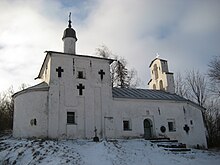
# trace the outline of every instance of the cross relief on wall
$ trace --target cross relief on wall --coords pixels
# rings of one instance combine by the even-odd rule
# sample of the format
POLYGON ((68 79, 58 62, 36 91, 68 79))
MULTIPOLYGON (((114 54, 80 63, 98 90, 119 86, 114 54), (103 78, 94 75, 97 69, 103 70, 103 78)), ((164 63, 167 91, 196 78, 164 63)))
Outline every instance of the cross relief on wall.
POLYGON ((79 90, 79 95, 83 95, 83 89, 85 89, 85 86, 80 83, 81 84, 77 85, 77 89, 79 90))
POLYGON ((63 69, 59 66, 60 67, 56 68, 56 72, 58 72, 58 77, 60 78, 62 76, 62 72, 64 72, 64 69, 63 69))
POLYGON ((186 132, 187 133, 188 133, 190 129, 188 125, 186 123, 185 126, 183 128, 186 132))
MULTIPOLYGON (((59 79, 60 77, 61 79, 62 75, 63 71, 64 73, 64 69, 60 66, 56 68, 56 71, 59 79)), ((79 91, 79 95, 83 95, 83 91, 85 88, 86 87, 82 84, 80 82, 78 86, 77 84, 77 88, 79 91)), ((104 69, 100 69, 98 72, 99 76, 100 74, 100 79, 103 80, 105 73, 103 70, 104 69)), ((73 61, 73 66, 74 64, 74 59, 73 61)))
POLYGON ((101 75, 100 76, 101 80, 103 80, 103 75, 104 77, 105 73, 102 69, 97 73, 101 75))

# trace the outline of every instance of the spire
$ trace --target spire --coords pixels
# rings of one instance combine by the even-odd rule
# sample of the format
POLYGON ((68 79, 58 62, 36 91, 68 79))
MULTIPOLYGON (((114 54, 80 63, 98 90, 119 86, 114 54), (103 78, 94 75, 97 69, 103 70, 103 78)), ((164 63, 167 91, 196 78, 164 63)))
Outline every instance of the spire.
POLYGON ((71 17, 71 11, 69 14, 69 22, 68 20, 69 24, 68 27, 71 28, 71 22, 72 24, 71 17))

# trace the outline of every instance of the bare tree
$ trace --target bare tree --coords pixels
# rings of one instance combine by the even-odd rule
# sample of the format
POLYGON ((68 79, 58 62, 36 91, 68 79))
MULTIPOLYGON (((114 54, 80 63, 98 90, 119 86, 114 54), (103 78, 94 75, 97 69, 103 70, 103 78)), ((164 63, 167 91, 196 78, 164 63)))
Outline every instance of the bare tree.
POLYGON ((108 48, 107 46, 103 45, 101 45, 100 48, 96 48, 96 54, 102 57, 107 58, 111 58, 109 57, 113 55, 113 54, 108 48))
POLYGON ((0 131, 2 131, 8 129, 12 129, 13 123, 13 117, 14 107, 14 103, 12 97, 12 96, 14 92, 12 87, 10 88, 6 91, 1 93, 0 96, 0 131))
POLYGON ((211 97, 210 92, 208 86, 210 82, 206 77, 205 74, 200 73, 199 71, 192 70, 187 72, 186 72, 185 76, 180 75, 182 74, 178 74, 175 78, 175 90, 177 94, 197 103, 205 108, 202 112, 203 117, 205 126, 207 130, 208 143, 209 147, 218 146, 220 146, 220 116, 220 108, 219 99, 217 98, 211 97))
POLYGON ((19 88, 17 89, 22 90, 23 90, 29 87, 30 87, 30 85, 23 83, 19 86, 19 88))
POLYGON ((209 67, 208 72, 208 76, 212 79, 210 80, 215 81, 219 83, 220 83, 220 56, 216 57, 214 57, 210 62, 208 66, 209 67))
POLYGON ((210 62, 208 66, 209 67, 208 71, 208 75, 211 81, 210 90, 213 94, 218 96, 219 98, 220 94, 220 56, 216 57, 214 57, 210 62))
POLYGON ((206 104, 206 111, 204 111, 204 117, 207 130, 208 136, 208 143, 209 147, 220 147, 220 114, 220 106, 218 101, 214 100, 215 101, 211 101, 206 104))
POLYGON ((110 67, 111 77, 112 86, 114 87, 127 88, 132 87, 136 87, 138 84, 139 80, 137 77, 137 73, 135 69, 133 69, 129 70, 126 66, 127 66, 127 61, 123 58, 121 58, 115 55, 104 45, 102 45, 101 48, 97 48, 96 50, 96 54, 102 57, 107 58, 112 58, 116 60, 116 61, 112 63, 110 67))
POLYGON ((180 96, 184 97, 188 99, 190 99, 188 94, 188 90, 185 80, 184 82, 185 78, 180 74, 182 73, 178 73, 176 74, 175 75, 175 93, 179 95, 180 96))
POLYGON ((188 71, 186 77, 186 83, 188 87, 188 92, 189 96, 193 99, 191 100, 197 102, 200 106, 204 106, 205 102, 207 98, 207 81, 205 76, 203 75, 198 71, 192 70, 193 71, 188 71))

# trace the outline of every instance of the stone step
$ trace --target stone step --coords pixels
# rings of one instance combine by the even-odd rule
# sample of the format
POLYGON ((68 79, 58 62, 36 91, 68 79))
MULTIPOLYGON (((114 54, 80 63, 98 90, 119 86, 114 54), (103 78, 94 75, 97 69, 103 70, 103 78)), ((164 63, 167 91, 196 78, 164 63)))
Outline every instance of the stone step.
POLYGON ((150 140, 151 143, 155 143, 158 147, 162 147, 165 149, 163 150, 169 151, 176 152, 178 153, 191 151, 191 149, 187 148, 186 149, 186 144, 180 143, 179 144, 178 140, 171 140, 168 138, 158 138, 150 140))
POLYGON ((165 148, 163 149, 167 151, 178 152, 182 152, 191 151, 191 149, 187 148, 165 148))
POLYGON ((149 140, 153 143, 159 143, 163 142, 170 143, 178 143, 178 140, 174 140, 162 139, 159 139, 155 140, 149 140))
POLYGON ((178 143, 175 144, 173 143, 169 144, 157 144, 158 147, 171 148, 186 148, 186 144, 178 143))
POLYGON ((157 137, 155 138, 148 138, 150 139, 146 138, 144 139, 146 140, 170 140, 170 138, 166 137, 157 137))

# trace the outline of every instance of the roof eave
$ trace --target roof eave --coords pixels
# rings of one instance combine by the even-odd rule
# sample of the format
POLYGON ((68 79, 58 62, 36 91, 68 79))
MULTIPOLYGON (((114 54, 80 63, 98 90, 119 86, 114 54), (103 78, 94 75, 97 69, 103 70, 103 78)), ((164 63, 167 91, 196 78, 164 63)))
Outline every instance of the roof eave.
POLYGON ((48 56, 51 56, 51 53, 47 51, 43 52, 46 53, 47 53, 45 57, 42 65, 39 73, 37 77, 33 79, 37 80, 35 79, 40 79, 43 73, 43 69, 46 62, 48 58, 48 56))
POLYGON ((150 63, 149 68, 151 67, 155 60, 159 59, 161 61, 166 61, 166 62, 168 61, 163 59, 157 58, 156 58, 150 63))
POLYGON ((62 54, 69 55, 73 55, 79 57, 84 57, 97 59, 110 61, 109 62, 110 64, 115 61, 117 60, 113 59, 112 59, 100 57, 87 55, 74 54, 70 53, 59 52, 53 51, 44 51, 47 53, 51 53, 49 54, 53 53, 62 54))

